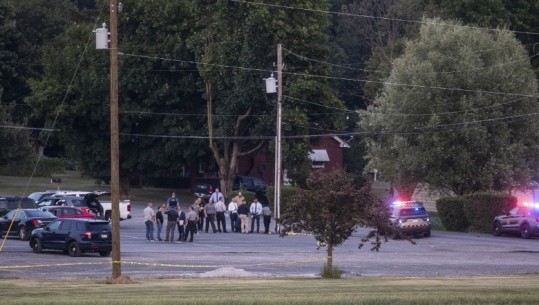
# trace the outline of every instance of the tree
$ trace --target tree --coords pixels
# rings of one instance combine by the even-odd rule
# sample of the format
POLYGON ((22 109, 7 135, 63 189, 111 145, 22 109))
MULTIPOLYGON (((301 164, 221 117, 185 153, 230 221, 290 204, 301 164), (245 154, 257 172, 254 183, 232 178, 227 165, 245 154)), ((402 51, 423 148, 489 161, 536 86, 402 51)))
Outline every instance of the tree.
MULTIPOLYGON (((119 46, 123 54, 120 58, 119 71, 120 136, 120 172, 123 194, 127 194, 129 181, 142 177, 149 180, 153 178, 175 178, 181 176, 182 170, 204 153, 196 140, 187 141, 186 136, 200 135, 199 130, 203 129, 203 111, 200 106, 201 96, 198 73, 191 63, 193 56, 185 41, 190 36, 192 15, 190 1, 171 1, 159 0, 149 5, 143 2, 134 2, 124 6, 119 23, 119 46)), ((56 39, 47 46, 44 56, 45 67, 44 78, 32 81, 34 94, 30 100, 37 116, 42 117, 45 126, 50 126, 58 113, 59 141, 66 145, 69 157, 79 161, 83 172, 89 176, 106 180, 110 175, 109 98, 109 73, 108 52, 95 50, 91 42, 84 54, 93 23, 82 23, 69 26, 63 36, 56 39)), ((94 14, 90 11, 83 14, 94 14)))
POLYGON ((374 237, 372 250, 378 251, 383 240, 388 240, 381 234, 388 234, 390 230, 388 216, 383 203, 371 196, 369 184, 360 188, 353 184, 353 179, 341 171, 324 172, 315 170, 308 178, 306 188, 298 190, 290 199, 281 217, 283 228, 281 234, 286 235, 291 232, 305 231, 313 234, 316 240, 321 244, 325 244, 327 251, 327 261, 326 266, 331 270, 333 266, 333 249, 347 240, 358 226, 373 228, 367 236, 361 241, 360 247, 374 237))
MULTIPOLYGON (((238 157, 252 153, 269 143, 255 138, 260 136, 273 137, 275 104, 264 95, 262 79, 270 76, 269 72, 276 69, 271 65, 276 61, 275 49, 279 42, 294 53, 324 60, 328 56, 327 39, 328 19, 326 15, 294 10, 279 10, 265 6, 253 5, 220 0, 197 1, 196 11, 198 23, 196 33, 190 40, 192 46, 196 53, 200 71, 205 83, 205 96, 208 115, 209 147, 219 168, 221 189, 226 192, 230 189, 238 168, 238 157)), ((288 95, 311 102, 342 108, 342 104, 336 97, 328 82, 320 78, 311 78, 307 76, 295 76, 291 75, 285 78, 284 83, 288 95)), ((288 107, 284 110, 283 133, 304 134, 309 132, 308 127, 314 121, 318 122, 320 128, 338 125, 340 121, 329 116, 313 117, 309 115, 311 107, 296 100, 287 100, 288 107)), ((328 75, 328 67, 315 62, 311 62, 289 55, 285 60, 288 70, 295 74, 305 74, 328 75)), ((291 141, 284 145, 285 162, 290 170, 298 159, 305 159, 308 146, 305 139, 291 141)), ((293 5, 324 9, 328 1, 314 1, 296 0, 293 5)), ((276 1, 290 6, 291 1, 276 1)))
POLYGON ((369 167, 378 169, 393 181, 407 181, 408 185, 419 182, 428 182, 431 186, 460 194, 491 189, 503 191, 515 187, 525 187, 539 176, 539 127, 531 120, 539 111, 539 106, 536 102, 537 84, 526 51, 513 34, 503 30, 492 31, 462 26, 458 23, 436 19, 425 19, 418 39, 407 43, 404 54, 394 61, 392 71, 375 103, 362 116, 361 128, 368 133, 369 167))

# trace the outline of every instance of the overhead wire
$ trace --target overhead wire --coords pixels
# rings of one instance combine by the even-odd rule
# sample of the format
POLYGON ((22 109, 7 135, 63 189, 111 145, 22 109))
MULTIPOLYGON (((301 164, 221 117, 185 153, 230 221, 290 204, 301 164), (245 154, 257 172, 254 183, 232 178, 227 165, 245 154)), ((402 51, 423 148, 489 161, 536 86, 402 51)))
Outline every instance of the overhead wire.
POLYGON ((399 18, 386 17, 380 16, 375 16, 363 14, 359 14, 326 10, 310 8, 287 6, 288 5, 273 4, 243 0, 229 0, 232 2, 242 3, 252 5, 263 6, 291 10, 314 12, 319 13, 342 16, 381 20, 417 24, 435 25, 451 27, 464 27, 474 29, 499 32, 504 31, 520 34, 535 35, 539 35, 539 32, 523 31, 505 29, 489 28, 477 26, 463 25, 458 25, 440 22, 433 22, 418 20, 399 18))

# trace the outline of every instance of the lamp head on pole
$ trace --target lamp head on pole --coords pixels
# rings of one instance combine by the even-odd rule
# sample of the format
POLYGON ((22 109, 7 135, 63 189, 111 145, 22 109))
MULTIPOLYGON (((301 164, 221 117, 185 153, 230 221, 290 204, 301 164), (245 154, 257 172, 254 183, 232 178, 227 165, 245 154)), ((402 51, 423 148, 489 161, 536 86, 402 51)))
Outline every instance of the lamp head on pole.
POLYGON ((270 77, 265 79, 266 85, 266 93, 271 94, 276 93, 277 91, 277 81, 274 77, 273 72, 270 77))

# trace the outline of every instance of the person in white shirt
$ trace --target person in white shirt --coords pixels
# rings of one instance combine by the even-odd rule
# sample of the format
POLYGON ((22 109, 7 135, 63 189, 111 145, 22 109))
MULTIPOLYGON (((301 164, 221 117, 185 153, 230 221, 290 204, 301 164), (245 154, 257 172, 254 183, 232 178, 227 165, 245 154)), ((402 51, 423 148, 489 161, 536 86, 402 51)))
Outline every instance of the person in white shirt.
POLYGON ((219 190, 219 188, 215 188, 215 190, 213 194, 211 195, 210 200, 211 202, 216 203, 222 198, 224 202, 224 197, 222 193, 219 190))
POLYGON ((236 198, 233 198, 231 202, 229 203, 228 207, 228 211, 230 216, 231 224, 231 230, 232 232, 236 232, 237 227, 240 227, 237 225, 238 219, 238 205, 236 201, 236 198))
POLYGON ((217 226, 218 232, 220 232, 227 233, 226 228, 225 212, 227 211, 226 204, 225 206, 224 200, 221 196, 218 201, 215 205, 216 214, 217 226))
POLYGON ((156 220, 156 215, 154 210, 153 209, 153 203, 150 202, 144 210, 143 212, 145 224, 146 226, 146 239, 149 241, 154 241, 153 233, 154 229, 154 224, 156 220))
POLYGON ((254 224, 256 220, 257 229, 257 233, 259 233, 260 225, 260 215, 262 211, 262 206, 261 204, 256 197, 255 197, 250 207, 251 223, 251 228, 250 233, 254 233, 254 224))

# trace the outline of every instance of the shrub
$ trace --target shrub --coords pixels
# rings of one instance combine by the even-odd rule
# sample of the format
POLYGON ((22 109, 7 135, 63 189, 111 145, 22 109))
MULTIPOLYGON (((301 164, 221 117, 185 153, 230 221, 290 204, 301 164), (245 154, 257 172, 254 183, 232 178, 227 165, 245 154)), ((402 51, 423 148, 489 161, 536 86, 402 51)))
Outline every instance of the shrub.
POLYGON ((65 166, 64 165, 64 160, 56 158, 42 157, 37 165, 35 172, 34 173, 35 159, 23 160, 19 160, 3 165, 0 169, 0 175, 15 176, 30 176, 33 174, 34 177, 50 177, 54 174, 59 174, 64 173, 65 166))
POLYGON ((484 193, 478 193, 465 196, 466 202, 465 200, 464 209, 466 216, 470 223, 470 230, 473 231, 486 233, 491 232, 492 226, 492 222, 495 216, 497 216, 510 209, 516 204, 516 198, 507 194, 499 193, 486 192, 484 193))
POLYGON ((341 277, 341 272, 339 268, 335 266, 331 267, 331 268, 326 265, 325 263, 321 269, 321 273, 320 274, 322 278, 331 279, 340 279, 341 277))
POLYGON ((444 228, 449 231, 457 231, 466 232, 470 224, 465 213, 464 208, 466 202, 466 198, 462 197, 447 197, 436 200, 436 206, 438 213, 438 215, 444 228))
MULTIPOLYGON (((280 206, 281 214, 285 209, 287 203, 292 196, 297 192, 298 188, 296 187, 283 185, 280 190, 281 192, 281 197, 280 206)), ((267 190, 267 195, 269 203, 270 203, 270 207, 273 207, 274 197, 274 186, 270 186, 267 190)))

